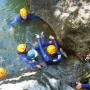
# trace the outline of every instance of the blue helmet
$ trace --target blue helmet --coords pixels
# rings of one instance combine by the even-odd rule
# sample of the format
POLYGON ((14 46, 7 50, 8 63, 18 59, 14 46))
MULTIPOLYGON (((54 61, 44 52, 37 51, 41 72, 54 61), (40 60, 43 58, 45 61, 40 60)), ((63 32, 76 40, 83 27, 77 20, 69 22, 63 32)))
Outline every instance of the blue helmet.
POLYGON ((28 51, 27 56, 29 58, 36 58, 38 55, 37 51, 34 49, 32 49, 28 51))

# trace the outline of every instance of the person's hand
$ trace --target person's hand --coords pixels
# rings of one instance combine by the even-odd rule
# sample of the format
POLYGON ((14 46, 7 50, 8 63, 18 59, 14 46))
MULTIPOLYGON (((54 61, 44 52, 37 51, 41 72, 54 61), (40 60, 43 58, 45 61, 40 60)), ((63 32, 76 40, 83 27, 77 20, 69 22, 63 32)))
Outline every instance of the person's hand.
POLYGON ((49 39, 50 39, 54 40, 55 38, 51 35, 50 34, 49 39))
POLYGON ((37 34, 35 34, 36 38, 40 38, 41 37, 37 34))
POLYGON ((80 90, 82 88, 82 84, 80 82, 76 82, 76 90, 80 90))
POLYGON ((37 65, 35 66, 39 69, 42 69, 42 66, 41 65, 37 65))
POLYGON ((15 31, 16 31, 15 28, 11 27, 9 31, 10 35, 14 35, 15 31))

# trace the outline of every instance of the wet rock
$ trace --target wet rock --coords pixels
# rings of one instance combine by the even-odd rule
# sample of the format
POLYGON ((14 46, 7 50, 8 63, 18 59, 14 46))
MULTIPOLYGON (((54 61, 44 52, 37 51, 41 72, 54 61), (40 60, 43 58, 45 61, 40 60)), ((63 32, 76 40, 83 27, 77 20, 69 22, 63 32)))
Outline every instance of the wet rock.
MULTIPOLYGON (((38 14, 38 12, 41 17, 42 15, 42 18, 46 20, 53 28, 53 29, 57 35, 58 37, 59 35, 59 41, 61 45, 65 50, 68 54, 69 55, 75 55, 79 57, 81 59, 85 59, 85 58, 88 52, 89 54, 90 52, 90 1, 88 0, 56 0, 50 1, 52 0, 48 1, 48 0, 46 1, 50 3, 47 3, 50 5, 46 7, 44 7, 45 11, 41 12, 42 10, 39 9, 39 11, 35 13, 38 14), (53 12, 51 13, 50 11, 49 13, 49 9, 53 12), (47 16, 49 15, 50 17, 47 16), (53 3, 54 2, 56 3, 53 3)), ((35 5, 34 2, 33 5, 35 5)), ((46 5, 47 4, 43 5, 46 6, 46 5)))
POLYGON ((33 70, 33 71, 28 70, 23 72, 21 72, 16 75, 10 76, 4 79, 2 80, 4 81, 0 81, 0 90, 7 90, 8 87, 9 90, 13 90, 11 89, 16 90, 75 90, 69 86, 65 84, 62 84, 61 81, 47 73, 43 73, 40 71, 37 72, 33 70))
MULTIPOLYGON (((78 6, 77 2, 72 1, 73 5, 74 4, 76 5, 71 7, 73 7, 74 10, 72 10, 72 8, 70 9, 71 6, 69 5, 66 10, 66 12, 64 9, 64 12, 62 12, 62 15, 59 16, 59 20, 60 22, 58 23, 63 22, 59 25, 62 27, 58 29, 58 33, 59 32, 61 36, 59 36, 63 38, 62 39, 63 46, 66 52, 70 55, 75 55, 79 57, 81 59, 85 59, 85 58, 88 52, 89 54, 90 52, 90 29, 89 31, 90 27, 89 25, 90 23, 90 3, 88 3, 84 1, 80 2, 79 0, 79 5, 81 2, 81 6, 78 6), (62 17, 63 13, 66 13, 68 14, 68 16, 66 15, 65 17, 65 15, 62 17)), ((69 3, 67 2, 66 2, 67 4, 69 3)))

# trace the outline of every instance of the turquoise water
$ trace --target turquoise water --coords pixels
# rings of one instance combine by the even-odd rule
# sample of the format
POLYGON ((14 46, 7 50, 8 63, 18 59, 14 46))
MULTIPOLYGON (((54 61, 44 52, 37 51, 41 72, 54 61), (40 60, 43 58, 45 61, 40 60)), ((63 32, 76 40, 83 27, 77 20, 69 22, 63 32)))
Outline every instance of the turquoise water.
POLYGON ((0 18, 0 63, 1 61, 0 66, 1 66, 7 69, 10 74, 15 73, 22 69, 26 69, 27 67, 23 62, 19 60, 19 56, 16 53, 16 46, 20 43, 24 43, 25 41, 26 33, 28 32, 30 33, 30 37, 28 37, 30 42, 32 42, 34 44, 36 43, 35 34, 40 34, 40 32, 44 31, 46 35, 48 35, 53 34, 54 36, 54 33, 51 28, 52 27, 50 27, 45 23, 41 21, 37 20, 30 21, 21 23, 22 24, 15 25, 15 29, 16 29, 15 33, 12 35, 11 35, 8 33, 9 29, 8 27, 7 29, 7 24, 8 20, 12 19, 12 18, 18 14, 19 10, 21 7, 25 7, 26 5, 25 1, 23 0, 24 1, 20 0, 16 1, 10 0, 1 0, 0 3, 1 1, 0 6, 0 13, 1 11, 0 18))
POLYGON ((20 7, 22 7, 24 5, 25 7, 24 3, 25 2, 21 3, 20 4, 21 0, 14 2, 16 1, 10 0, 1 0, 0 3, 0 13, 1 11, 0 16, 0 63, 1 61, 0 66, 1 66, 7 69, 10 73, 14 73, 15 71, 20 69, 22 67, 19 67, 24 65, 21 63, 19 63, 18 59, 16 62, 16 56, 17 58, 16 51, 16 44, 13 37, 10 37, 8 33, 5 31, 9 30, 5 28, 7 28, 7 22, 8 20, 16 15, 20 7), (17 8, 16 6, 17 4, 17 8))

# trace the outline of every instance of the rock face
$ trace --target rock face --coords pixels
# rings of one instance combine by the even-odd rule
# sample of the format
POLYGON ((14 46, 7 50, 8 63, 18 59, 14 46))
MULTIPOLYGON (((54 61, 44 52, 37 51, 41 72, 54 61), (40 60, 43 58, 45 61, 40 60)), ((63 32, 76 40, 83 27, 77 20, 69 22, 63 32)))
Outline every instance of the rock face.
MULTIPOLYGON (((45 10, 41 13, 40 12, 44 8, 38 9, 40 10, 36 13, 38 14, 39 12, 39 15, 43 17, 53 28, 53 29, 60 38, 59 39, 60 43, 65 50, 69 55, 76 55, 81 59, 85 59, 87 54, 89 54, 90 52, 90 24, 89 26, 90 22, 90 1, 88 0, 54 0, 50 1, 52 0, 47 0, 48 4, 47 3, 47 8, 45 2, 43 5, 43 0, 42 1, 42 3, 45 10), (48 15, 51 17, 46 18, 47 16, 48 15), (48 5, 49 3, 49 7, 48 5), (43 12, 43 16, 42 14, 43 12)), ((35 5, 35 3, 32 4, 35 5)))
POLYGON ((2 81, 0 81, 0 90, 7 90, 8 87, 8 90, 13 90, 11 89, 16 90, 75 90, 69 86, 65 84, 62 84, 61 81, 56 78, 52 77, 54 76, 49 76, 48 72, 47 74, 34 71, 29 71, 31 70, 27 71, 21 72, 17 75, 11 76, 10 75, 10 79, 9 77, 5 79, 2 81), (42 76, 40 75, 43 74, 42 76))

